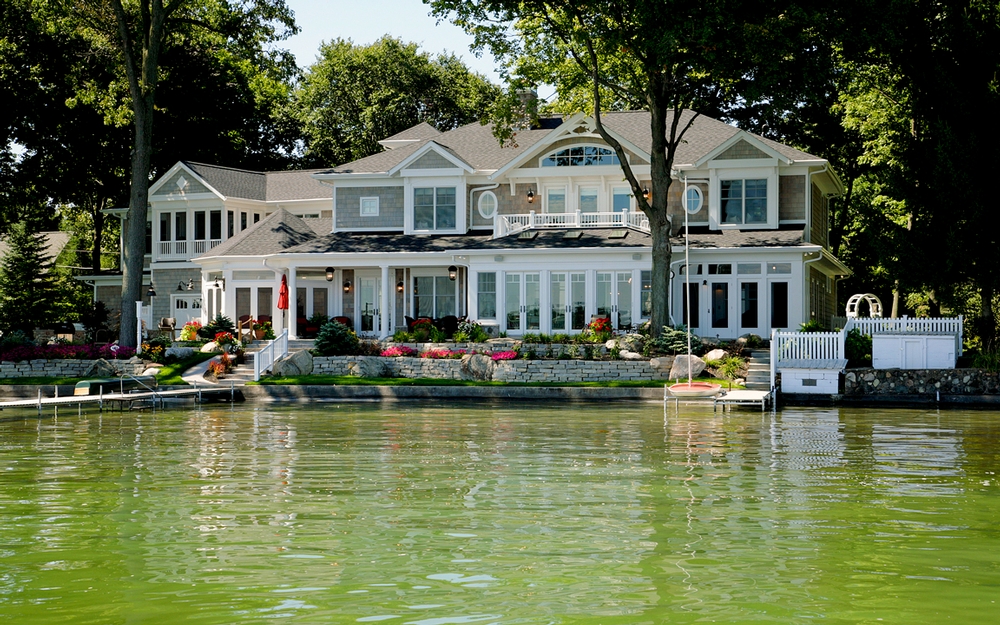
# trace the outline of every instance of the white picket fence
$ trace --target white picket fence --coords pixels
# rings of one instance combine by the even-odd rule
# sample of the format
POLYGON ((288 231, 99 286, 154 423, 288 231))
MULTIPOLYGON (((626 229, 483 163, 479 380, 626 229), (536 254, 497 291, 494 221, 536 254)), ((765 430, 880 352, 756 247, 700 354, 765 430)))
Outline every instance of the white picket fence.
POLYGON ((254 354, 254 381, 259 381, 262 374, 271 369, 277 360, 288 354, 288 331, 286 328, 277 338, 269 342, 259 351, 254 354))
POLYGON ((797 360, 838 360, 845 359, 845 342, 847 333, 856 328, 864 335, 908 333, 921 334, 954 335, 956 343, 956 354, 962 355, 963 336, 963 316, 952 318, 848 318, 843 329, 837 332, 822 332, 812 333, 772 331, 771 344, 771 388, 773 393, 775 386, 776 373, 782 361, 797 360))

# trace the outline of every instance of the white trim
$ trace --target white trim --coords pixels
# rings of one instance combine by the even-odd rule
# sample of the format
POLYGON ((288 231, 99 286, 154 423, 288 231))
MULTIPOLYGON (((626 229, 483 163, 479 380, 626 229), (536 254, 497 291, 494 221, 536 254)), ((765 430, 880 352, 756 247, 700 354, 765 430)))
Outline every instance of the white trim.
POLYGON ((499 209, 499 202, 495 193, 489 189, 481 193, 479 198, 477 201, 477 210, 480 216, 485 219, 492 219, 497 213, 499 209), (483 200, 487 197, 492 198, 493 206, 492 210, 488 215, 483 208, 483 200))
POLYGON ((359 197, 359 217, 379 217, 380 209, 380 198, 376 196, 359 197), (374 201, 374 212, 365 212, 365 201, 374 201))
MULTIPOLYGON (((471 174, 475 171, 470 165, 439 144, 431 140, 395 166, 388 170, 387 175, 393 175, 399 172, 428 152, 433 151, 437 153, 444 158, 456 166, 456 168, 461 169, 471 174)), ((407 175, 441 175, 441 170, 413 170, 407 172, 407 175)))
MULTIPOLYGON (((173 166, 155 182, 149 188, 146 195, 152 200, 155 195, 171 176, 179 170, 183 170, 195 178, 201 184, 210 190, 213 195, 219 199, 227 199, 222 194, 195 172, 181 161, 179 161, 173 166)), ((204 197, 208 194, 193 194, 190 196, 182 196, 175 199, 195 199, 199 197, 204 197)), ((156 200, 165 199, 169 198, 165 196, 162 198, 156 198, 156 200)))
MULTIPOLYGON (((785 165, 789 165, 793 162, 791 158, 786 157, 757 138, 743 130, 739 130, 728 139, 717 146, 692 164, 694 168, 700 168, 714 160, 717 155, 721 154, 730 147, 742 140, 785 165)), ((725 163, 729 161, 719 161, 725 163)))

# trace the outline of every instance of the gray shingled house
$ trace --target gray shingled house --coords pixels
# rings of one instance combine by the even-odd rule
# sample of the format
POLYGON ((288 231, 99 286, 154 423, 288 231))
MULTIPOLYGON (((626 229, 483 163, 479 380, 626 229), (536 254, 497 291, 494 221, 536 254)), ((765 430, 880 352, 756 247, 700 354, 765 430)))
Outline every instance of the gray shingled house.
MULTIPOLYGON (((580 332, 594 316, 608 316, 616 328, 634 327, 650 316, 650 234, 613 153, 595 132, 591 118, 579 114, 518 133, 515 146, 500 146, 487 125, 471 124, 443 133, 424 123, 382 141, 384 152, 325 170, 263 173, 180 161, 151 187, 153 315, 208 319, 216 315, 264 317, 301 335, 303 320, 316 313, 347 318, 360 334, 385 337, 414 317, 468 316, 507 334, 580 332), (275 306, 282 275, 292 292, 292 308, 283 320, 275 306)), ((843 190, 828 161, 699 115, 677 151, 669 208, 676 224, 683 224, 685 197, 702 206, 688 215, 691 229, 690 291, 684 292, 684 236, 676 237, 671 305, 674 322, 686 322, 685 302, 690 299, 695 332, 724 338, 792 327, 814 317, 826 322, 834 314, 837 278, 850 273, 830 252, 828 240, 828 199, 843 190)), ((649 120, 646 112, 607 113, 604 122, 624 147, 639 180, 649 180, 649 120)))

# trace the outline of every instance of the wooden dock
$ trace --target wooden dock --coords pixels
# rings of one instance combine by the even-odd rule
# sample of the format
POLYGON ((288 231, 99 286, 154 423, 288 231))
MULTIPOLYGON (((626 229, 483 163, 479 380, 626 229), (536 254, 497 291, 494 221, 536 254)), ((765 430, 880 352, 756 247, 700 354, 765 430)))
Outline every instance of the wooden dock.
POLYGON ((664 386, 664 403, 673 400, 676 408, 682 400, 686 403, 699 403, 706 404, 711 403, 715 412, 721 406, 723 410, 730 409, 734 406, 760 406, 763 412, 767 406, 773 405, 773 394, 768 391, 744 390, 737 390, 721 391, 718 395, 705 397, 684 397, 671 395, 667 386, 664 386))
POLYGON ((5 401, 0 402, 0 410, 11 408, 37 408, 39 413, 46 407, 97 405, 102 411, 106 405, 123 409, 126 405, 130 408, 138 404, 146 404, 154 406, 158 403, 162 408, 164 400, 190 398, 200 403, 211 402, 232 402, 243 401, 243 394, 232 385, 228 388, 206 387, 166 390, 143 390, 130 392, 102 393, 94 395, 74 395, 58 396, 50 397, 42 397, 40 388, 36 398, 5 401))

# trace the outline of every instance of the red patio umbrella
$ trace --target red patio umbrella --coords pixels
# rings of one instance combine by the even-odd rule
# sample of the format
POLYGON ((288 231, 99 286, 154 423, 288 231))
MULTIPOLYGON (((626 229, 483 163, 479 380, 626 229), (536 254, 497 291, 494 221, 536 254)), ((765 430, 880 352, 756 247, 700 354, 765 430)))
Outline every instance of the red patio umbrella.
POLYGON ((286 276, 282 275, 281 285, 280 285, 277 303, 277 308, 281 310, 287 310, 289 307, 289 293, 286 276))

